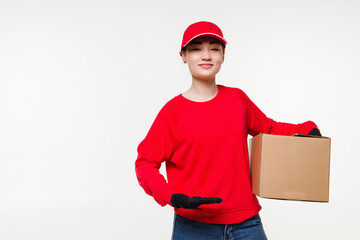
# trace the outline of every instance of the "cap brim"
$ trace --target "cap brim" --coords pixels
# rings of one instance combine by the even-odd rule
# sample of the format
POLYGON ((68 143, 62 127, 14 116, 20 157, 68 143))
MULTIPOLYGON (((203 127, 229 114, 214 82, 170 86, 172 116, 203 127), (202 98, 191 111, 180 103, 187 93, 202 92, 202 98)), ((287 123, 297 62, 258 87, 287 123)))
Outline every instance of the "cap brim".
POLYGON ((203 36, 209 36, 213 37, 217 39, 225 45, 227 44, 227 42, 224 38, 219 35, 212 33, 202 33, 197 35, 196 35, 183 45, 182 48, 189 44, 190 42, 196 38, 203 36))
MULTIPOLYGON (((191 41, 199 37, 206 36, 213 37, 217 39, 225 46, 227 43, 227 42, 224 38, 217 34, 213 33, 202 33, 197 35, 196 35, 185 43, 182 47, 183 48, 188 45, 191 41)), ((180 56, 182 56, 181 49, 180 51, 180 56)))

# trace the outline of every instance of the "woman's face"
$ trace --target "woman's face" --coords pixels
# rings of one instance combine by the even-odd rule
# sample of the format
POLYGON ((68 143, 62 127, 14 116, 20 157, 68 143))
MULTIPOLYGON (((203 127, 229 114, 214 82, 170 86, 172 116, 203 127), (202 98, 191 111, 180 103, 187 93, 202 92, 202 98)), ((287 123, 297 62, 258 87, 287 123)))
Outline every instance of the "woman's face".
POLYGON ((214 38, 208 37, 200 37, 193 40, 187 45, 186 50, 182 55, 182 60, 186 62, 193 77, 194 78, 202 80, 211 80, 215 79, 215 75, 219 72, 222 64, 224 60, 224 52, 222 47, 220 41, 214 38))

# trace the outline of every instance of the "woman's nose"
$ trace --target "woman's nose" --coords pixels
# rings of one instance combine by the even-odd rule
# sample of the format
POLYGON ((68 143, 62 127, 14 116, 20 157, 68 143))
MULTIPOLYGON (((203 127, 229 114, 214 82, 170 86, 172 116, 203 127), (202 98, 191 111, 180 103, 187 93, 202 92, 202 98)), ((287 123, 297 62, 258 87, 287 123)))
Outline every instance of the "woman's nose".
POLYGON ((210 49, 204 48, 202 56, 203 61, 204 60, 211 60, 211 56, 210 49))

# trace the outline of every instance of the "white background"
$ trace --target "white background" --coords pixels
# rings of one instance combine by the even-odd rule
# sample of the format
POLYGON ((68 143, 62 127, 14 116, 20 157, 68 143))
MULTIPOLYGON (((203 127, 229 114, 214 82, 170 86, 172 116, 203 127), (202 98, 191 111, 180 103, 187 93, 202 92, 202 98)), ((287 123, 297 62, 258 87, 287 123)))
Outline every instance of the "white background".
POLYGON ((360 2, 348 0, 254 1, 139 1, 88 1, 10 1, 0 0, 0 239, 33 240, 65 239, 170 239, 174 212, 170 206, 161 207, 139 187, 135 174, 134 163, 137 155, 136 148, 145 136, 160 108, 170 99, 188 89, 191 83, 190 73, 178 54, 183 32, 189 24, 202 20, 215 22, 221 28, 228 43, 223 66, 216 83, 243 89, 267 116, 282 122, 298 123, 313 119, 324 135, 332 138, 330 185, 330 203, 320 203, 259 199, 262 206, 261 216, 268 239, 353 239, 358 235, 359 195, 358 188, 360 167, 358 153, 359 115, 360 15, 360 2))

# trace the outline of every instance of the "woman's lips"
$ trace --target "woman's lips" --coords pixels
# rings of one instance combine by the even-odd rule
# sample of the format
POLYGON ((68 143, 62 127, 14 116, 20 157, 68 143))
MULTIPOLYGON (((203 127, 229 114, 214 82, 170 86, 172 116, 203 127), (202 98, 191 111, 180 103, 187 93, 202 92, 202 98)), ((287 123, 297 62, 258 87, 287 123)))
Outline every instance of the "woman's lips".
POLYGON ((212 64, 199 64, 200 67, 207 69, 212 67, 214 65, 212 64))

